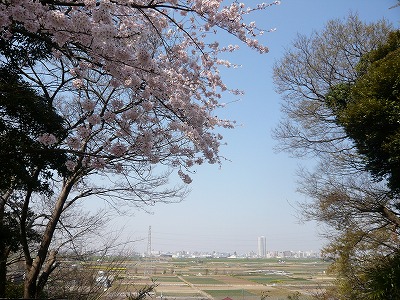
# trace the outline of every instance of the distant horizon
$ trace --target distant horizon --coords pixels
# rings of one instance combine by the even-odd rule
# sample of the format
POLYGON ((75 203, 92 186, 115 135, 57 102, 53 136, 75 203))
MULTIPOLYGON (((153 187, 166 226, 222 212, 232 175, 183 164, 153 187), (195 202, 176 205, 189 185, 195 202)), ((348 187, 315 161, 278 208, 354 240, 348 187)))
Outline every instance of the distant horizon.
MULTIPOLYGON (((258 238, 262 236, 254 236, 253 239, 248 239, 240 246, 240 241, 236 241, 236 251, 234 246, 227 246, 225 249, 221 247, 212 247, 210 242, 207 243, 207 247, 201 247, 197 248, 192 245, 189 245, 185 242, 186 238, 190 238, 192 236, 180 236, 179 240, 170 239, 169 243, 165 243, 165 238, 158 237, 163 234, 157 231, 151 232, 151 252, 170 253, 184 252, 195 253, 230 253, 247 254, 252 253, 257 254, 258 250, 258 238), (183 241, 181 246, 178 245, 179 241, 183 241), (254 244, 251 247, 250 244, 254 244)), ((272 241, 270 241, 267 235, 262 235, 266 240, 266 253, 287 251, 298 252, 309 252, 320 253, 323 247, 306 247, 299 245, 297 246, 293 243, 291 247, 270 246, 278 243, 272 241)), ((148 235, 132 242, 132 245, 135 252, 144 254, 148 252, 148 235)), ((303 242, 298 244, 305 244, 303 242)))
MULTIPOLYGON (((214 254, 212 253, 221 254, 229 254, 233 255, 235 252, 237 255, 241 255, 254 254, 254 256, 258 256, 257 252, 256 251, 252 251, 245 253, 239 253, 236 251, 232 252, 228 251, 204 251, 196 250, 192 251, 180 250, 169 251, 157 250, 152 250, 152 254, 173 254, 181 252, 191 254, 214 254)), ((296 250, 292 249, 276 250, 268 250, 267 248, 267 254, 278 253, 288 252, 297 253, 319 253, 322 251, 320 250, 296 250)), ((135 252, 137 253, 145 255, 148 253, 146 252, 135 252)))

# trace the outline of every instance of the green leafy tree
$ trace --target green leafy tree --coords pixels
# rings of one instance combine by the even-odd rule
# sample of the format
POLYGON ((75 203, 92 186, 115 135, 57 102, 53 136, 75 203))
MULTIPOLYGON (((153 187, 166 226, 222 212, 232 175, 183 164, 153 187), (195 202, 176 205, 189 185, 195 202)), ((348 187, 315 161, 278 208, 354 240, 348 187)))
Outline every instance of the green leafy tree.
MULTIPOLYGON (((399 200, 397 196, 400 190, 400 31, 394 31, 389 34, 387 42, 363 56, 357 67, 359 75, 356 81, 352 84, 340 84, 332 88, 327 97, 327 104, 335 112, 337 124, 343 127, 347 134, 355 143, 358 152, 365 163, 365 169, 373 174, 375 180, 387 179, 390 192, 387 196, 394 199, 391 209, 381 205, 381 214, 395 226, 394 235, 397 240, 400 225, 399 214, 399 200)), ((384 255, 377 255, 354 276, 341 284, 349 295, 356 284, 360 289, 366 291, 361 294, 365 299, 398 299, 400 276, 398 272, 400 249, 396 249, 391 253, 384 255)), ((342 261, 336 265, 342 265, 339 273, 345 275, 357 273, 346 269, 350 266, 355 266, 354 262, 342 261)), ((344 255, 338 257, 355 257, 348 253, 344 255)), ((350 249, 358 249, 358 247, 350 247, 350 249)), ((362 232, 363 236, 368 233, 362 232)), ((357 240, 363 239, 360 236, 357 240)))
POLYGON ((346 21, 337 20, 329 21, 321 32, 314 32, 311 37, 299 36, 292 47, 274 67, 274 78, 278 91, 284 96, 283 110, 285 117, 273 134, 280 142, 279 148, 300 156, 311 155, 316 161, 316 168, 311 171, 304 170, 300 173, 302 178, 299 190, 314 201, 300 204, 305 220, 315 220, 327 226, 329 243, 324 250, 325 255, 335 261, 331 269, 338 277, 335 289, 337 299, 387 299, 372 297, 380 283, 372 284, 374 280, 381 277, 372 274, 378 274, 377 262, 385 261, 386 256, 389 262, 399 254, 400 214, 398 187, 399 158, 399 126, 400 122, 398 90, 399 85, 398 34, 385 21, 369 24, 362 23, 357 16, 350 15, 346 21))
POLYGON ((395 31, 389 35, 387 43, 363 56, 358 66, 359 74, 354 84, 341 84, 332 88, 327 97, 327 103, 335 112, 338 124, 343 127, 348 135, 355 143, 357 150, 364 158, 366 170, 370 171, 377 179, 387 179, 391 189, 396 192, 400 192, 400 68, 400 31, 395 31))
POLYGON ((365 272, 365 279, 368 283, 367 288, 365 294, 365 299, 369 299, 373 300, 377 299, 388 300, 396 300, 400 299, 400 253, 398 252, 394 255, 387 256, 381 258, 373 263, 365 272))

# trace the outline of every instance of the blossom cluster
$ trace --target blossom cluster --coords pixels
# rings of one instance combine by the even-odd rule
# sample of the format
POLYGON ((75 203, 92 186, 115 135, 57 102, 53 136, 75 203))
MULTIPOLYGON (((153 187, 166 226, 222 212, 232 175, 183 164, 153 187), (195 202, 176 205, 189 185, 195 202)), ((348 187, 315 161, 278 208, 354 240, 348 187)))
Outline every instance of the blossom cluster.
POLYGON ((47 146, 55 144, 57 141, 57 139, 53 134, 45 133, 38 137, 38 141, 44 145, 47 146))
MULTIPOLYGON (((199 33, 211 30, 215 27, 224 29, 237 37, 251 47, 263 52, 269 50, 264 46, 259 44, 255 38, 263 34, 263 30, 258 30, 254 21, 247 24, 243 21, 244 16, 256 10, 261 10, 280 2, 276 1, 269 4, 260 4, 255 8, 248 8, 242 3, 235 2, 230 5, 223 7, 222 0, 197 0, 185 1, 171 0, 163 2, 130 1, 122 0, 112 1, 108 0, 94 1, 58 1, 56 5, 51 1, 14 0, 0 3, 0 26, 5 37, 16 33, 13 24, 17 23, 22 24, 30 34, 45 34, 49 36, 62 52, 68 49, 68 54, 76 58, 80 57, 81 52, 85 52, 85 57, 92 63, 103 68, 121 84, 135 86, 143 80, 144 73, 160 74, 166 76, 165 71, 172 70, 170 66, 159 63, 165 63, 163 57, 175 57, 182 61, 181 67, 188 58, 188 50, 194 47, 201 51, 205 51, 204 42, 199 33), (162 34, 167 31, 173 32, 180 46, 176 50, 162 34), (164 43, 165 53, 156 53, 152 43, 164 43), (179 20, 176 16, 176 10, 187 16, 179 20)), ((200 70, 207 66, 198 66, 192 61, 193 70, 200 70)), ((75 86, 80 88, 80 80, 75 80, 75 86)))
MULTIPOLYGON (((215 163, 219 161, 218 151, 221 137, 212 131, 217 127, 233 127, 231 122, 219 119, 212 113, 220 104, 221 93, 229 89, 223 83, 219 70, 220 65, 232 67, 229 61, 220 59, 220 53, 238 50, 237 45, 221 46, 216 42, 205 42, 205 32, 214 33, 220 29, 233 35, 250 47, 262 53, 269 50, 256 39, 264 33, 254 22, 244 23, 245 16, 255 11, 263 10, 280 2, 262 3, 251 9, 238 1, 223 7, 223 0, 169 0, 163 1, 97 0, 65 0, 57 1, 11 0, 0 3, 0 26, 3 40, 18 34, 47 36, 51 42, 55 59, 67 59, 70 66, 69 75, 74 90, 90 89, 90 70, 96 69, 107 78, 107 83, 99 84, 100 94, 93 91, 70 102, 80 114, 74 117, 76 122, 65 144, 70 150, 88 152, 98 148, 95 156, 87 156, 86 161, 101 169, 112 159, 123 157, 142 157, 153 164, 169 160, 171 165, 177 164, 184 168, 189 168, 195 163, 215 163), (109 99, 103 95, 108 91, 129 91, 120 97, 109 99)), ((49 135, 39 138, 44 145, 55 143, 49 135)), ((179 175, 187 184, 191 181, 189 176, 181 171, 179 175)), ((70 160, 68 168, 72 170, 75 166, 70 160)), ((119 170, 123 171, 123 164, 118 164, 119 170)))

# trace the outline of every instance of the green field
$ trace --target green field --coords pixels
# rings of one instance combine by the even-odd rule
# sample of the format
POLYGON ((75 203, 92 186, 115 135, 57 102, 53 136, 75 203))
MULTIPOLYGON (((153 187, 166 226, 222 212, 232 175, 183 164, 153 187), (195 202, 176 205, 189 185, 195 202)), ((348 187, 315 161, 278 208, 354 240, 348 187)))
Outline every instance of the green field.
POLYGON ((272 284, 290 282, 295 283, 303 282, 307 281, 307 279, 301 278, 284 276, 276 275, 267 275, 263 276, 258 276, 256 277, 250 276, 245 279, 252 281, 262 284, 272 284))
POLYGON ((211 277, 184 277, 186 278, 184 279, 193 284, 208 284, 206 285, 224 284, 224 283, 211 277))
POLYGON ((182 282, 182 280, 175 276, 171 277, 173 276, 160 276, 156 277, 152 277, 153 280, 158 283, 165 282, 182 282))
POLYGON ((217 299, 227 297, 241 299, 250 297, 257 296, 256 294, 248 292, 249 291, 243 290, 207 290, 204 292, 206 292, 211 295, 215 298, 217 299))
MULTIPOLYGON (((334 280, 326 273, 329 263, 317 259, 309 260, 288 260, 284 263, 275 259, 179 259, 166 258, 160 259, 152 258, 126 262, 121 267, 121 271, 116 278, 111 291, 116 294, 120 291, 134 292, 140 287, 154 283, 156 284, 154 292, 146 299, 159 300, 163 295, 163 300, 173 299, 178 300, 221 300, 228 297, 234 300, 259 300, 263 298, 270 300, 287 300, 289 296, 297 295, 299 300, 309 300, 311 294, 331 285, 334 280)), ((107 269, 102 264, 98 269, 107 269)), ((106 293, 103 299, 111 299, 106 297, 106 293)))

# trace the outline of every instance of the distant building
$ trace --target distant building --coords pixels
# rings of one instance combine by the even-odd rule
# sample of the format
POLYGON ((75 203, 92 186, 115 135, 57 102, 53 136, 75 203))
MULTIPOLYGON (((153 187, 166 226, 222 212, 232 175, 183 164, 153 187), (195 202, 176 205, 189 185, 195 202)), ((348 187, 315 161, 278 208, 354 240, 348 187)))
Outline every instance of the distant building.
POLYGON ((258 238, 258 256, 261 257, 266 257, 267 255, 266 242, 266 238, 265 236, 261 236, 259 237, 258 238))

